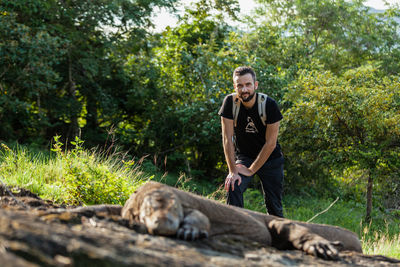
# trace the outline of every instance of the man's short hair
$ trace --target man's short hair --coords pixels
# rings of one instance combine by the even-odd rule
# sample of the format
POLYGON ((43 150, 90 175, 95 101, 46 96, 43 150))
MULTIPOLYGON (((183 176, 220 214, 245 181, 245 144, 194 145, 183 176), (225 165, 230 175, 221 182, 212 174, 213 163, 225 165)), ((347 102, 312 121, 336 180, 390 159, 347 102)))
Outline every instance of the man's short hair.
POLYGON ((233 78, 234 80, 235 76, 242 76, 249 73, 251 74, 254 82, 256 81, 256 75, 254 71, 251 67, 247 66, 240 66, 235 69, 233 73, 233 78))

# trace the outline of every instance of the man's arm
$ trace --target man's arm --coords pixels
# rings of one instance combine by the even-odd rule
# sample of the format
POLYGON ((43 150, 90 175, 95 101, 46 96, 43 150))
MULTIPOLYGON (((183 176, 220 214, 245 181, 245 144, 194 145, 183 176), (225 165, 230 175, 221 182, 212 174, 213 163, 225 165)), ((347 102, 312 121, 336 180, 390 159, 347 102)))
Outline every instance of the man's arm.
POLYGON ((232 186, 232 191, 234 188, 234 184, 237 179, 241 184, 241 178, 236 167, 235 163, 234 146, 233 142, 234 126, 233 120, 222 117, 221 118, 222 134, 222 138, 225 157, 228 166, 229 172, 228 176, 226 177, 225 184, 225 190, 229 192, 229 186, 232 186))
POLYGON ((238 165, 237 168, 240 173, 247 176, 251 176, 255 174, 263 165, 267 160, 275 148, 276 146, 279 130, 280 123, 279 121, 272 124, 268 124, 267 126, 266 133, 265 137, 266 141, 254 162, 253 162, 249 168, 247 168, 243 165, 238 165))

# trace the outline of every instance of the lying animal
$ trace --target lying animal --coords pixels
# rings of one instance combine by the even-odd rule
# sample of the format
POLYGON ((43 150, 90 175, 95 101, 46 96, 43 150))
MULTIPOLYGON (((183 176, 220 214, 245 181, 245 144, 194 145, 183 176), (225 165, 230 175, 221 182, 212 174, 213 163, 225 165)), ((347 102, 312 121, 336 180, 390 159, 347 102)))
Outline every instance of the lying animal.
POLYGON ((157 235, 175 236, 185 240, 194 240, 204 237, 222 235, 238 235, 258 242, 268 246, 273 246, 279 249, 298 249, 310 254, 327 259, 335 259, 338 255, 338 250, 349 250, 362 252, 361 244, 356 234, 340 227, 326 225, 305 223, 281 218, 232 206, 225 205, 215 201, 159 183, 155 182, 147 182, 136 191, 125 204, 121 212, 122 217, 132 222, 140 222, 145 224, 149 233, 157 235))

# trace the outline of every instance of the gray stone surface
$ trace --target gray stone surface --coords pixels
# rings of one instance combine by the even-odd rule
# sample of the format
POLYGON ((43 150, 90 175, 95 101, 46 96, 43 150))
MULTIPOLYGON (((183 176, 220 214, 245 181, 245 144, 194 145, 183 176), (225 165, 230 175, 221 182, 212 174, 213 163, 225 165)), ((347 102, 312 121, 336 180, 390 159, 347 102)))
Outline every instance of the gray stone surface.
POLYGON ((326 261, 303 253, 299 251, 280 251, 271 247, 263 247, 259 244, 236 236, 223 236, 191 242, 182 241, 174 238, 148 235, 142 225, 130 225, 118 215, 109 215, 99 208, 96 212, 88 212, 83 209, 65 209, 41 199, 27 191, 22 190, 12 198, 5 189, 0 187, 0 266, 142 266, 400 266, 400 261, 381 256, 369 256, 356 253, 345 252, 340 254, 340 261, 326 261))

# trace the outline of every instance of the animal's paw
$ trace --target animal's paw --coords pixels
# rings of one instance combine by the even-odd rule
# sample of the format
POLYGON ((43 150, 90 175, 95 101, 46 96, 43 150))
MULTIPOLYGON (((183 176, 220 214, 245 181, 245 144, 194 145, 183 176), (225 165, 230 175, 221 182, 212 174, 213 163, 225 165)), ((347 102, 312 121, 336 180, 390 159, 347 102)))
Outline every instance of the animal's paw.
POLYGON ((208 238, 208 232, 205 230, 201 230, 198 228, 197 227, 185 225, 178 229, 177 234, 177 238, 188 241, 192 241, 203 238, 208 238))
POLYGON ((338 247, 339 249, 342 245, 343 246, 341 242, 338 241, 332 242, 322 238, 316 238, 318 239, 314 239, 306 241, 303 246, 303 251, 311 255, 317 256, 324 259, 329 260, 336 260, 339 258, 339 254, 338 247))

